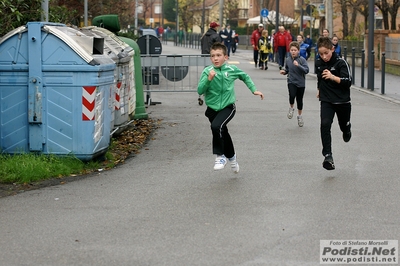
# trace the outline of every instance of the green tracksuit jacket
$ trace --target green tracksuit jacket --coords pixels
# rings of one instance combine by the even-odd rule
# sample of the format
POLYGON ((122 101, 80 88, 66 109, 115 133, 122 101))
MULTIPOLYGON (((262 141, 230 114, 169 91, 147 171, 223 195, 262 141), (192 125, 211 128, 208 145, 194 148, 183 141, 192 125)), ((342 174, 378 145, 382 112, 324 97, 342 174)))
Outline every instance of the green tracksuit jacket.
POLYGON ((253 94, 256 90, 255 85, 249 75, 240 69, 235 65, 224 64, 219 68, 217 68, 212 65, 205 68, 202 73, 200 79, 197 90, 199 95, 204 95, 206 105, 215 111, 219 111, 223 109, 227 106, 231 104, 235 103, 236 99, 234 87, 234 83, 236 79, 242 80, 251 91, 253 94), (216 74, 212 81, 209 81, 208 78, 209 73, 213 68, 216 74))

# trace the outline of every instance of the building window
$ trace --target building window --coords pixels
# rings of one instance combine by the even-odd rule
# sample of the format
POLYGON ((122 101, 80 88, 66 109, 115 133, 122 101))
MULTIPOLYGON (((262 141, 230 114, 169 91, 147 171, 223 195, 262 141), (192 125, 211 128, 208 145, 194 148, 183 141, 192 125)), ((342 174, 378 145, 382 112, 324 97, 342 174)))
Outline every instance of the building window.
POLYGON ((240 19, 247 19, 248 17, 248 10, 246 9, 241 9, 240 11, 239 9, 239 14, 238 14, 240 19))
POLYGON ((382 24, 383 20, 382 18, 376 18, 375 21, 375 29, 383 29, 383 28, 382 24))
POLYGON ((157 14, 161 14, 161 5, 157 4, 156 4, 154 8, 154 13, 157 14))

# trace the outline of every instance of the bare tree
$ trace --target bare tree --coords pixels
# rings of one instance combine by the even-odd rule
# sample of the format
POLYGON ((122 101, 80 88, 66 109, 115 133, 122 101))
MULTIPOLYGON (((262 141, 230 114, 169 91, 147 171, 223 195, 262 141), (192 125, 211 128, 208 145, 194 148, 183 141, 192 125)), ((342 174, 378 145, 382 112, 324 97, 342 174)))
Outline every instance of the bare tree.
POLYGON ((342 31, 344 37, 347 36, 349 36, 349 20, 348 15, 349 5, 350 5, 348 0, 338 0, 337 3, 340 7, 340 9, 342 16, 342 22, 343 26, 342 31))
POLYGON ((343 35, 346 36, 354 36, 355 34, 355 28, 357 16, 360 13, 356 10, 358 9, 352 8, 351 16, 350 21, 349 30, 349 34, 347 35, 343 35))
POLYGON ((377 7, 381 10, 382 14, 384 27, 385 29, 389 29, 389 9, 390 7, 388 2, 386 1, 388 0, 380 0, 382 1, 378 1, 375 3, 377 7))
POLYGON ((232 0, 230 1, 225 1, 224 4, 224 18, 225 16, 227 23, 229 20, 229 24, 232 24, 233 21, 236 27, 237 25, 237 21, 239 16, 239 12, 238 7, 239 4, 237 0, 232 0))
POLYGON ((396 30, 396 21, 398 10, 400 6, 400 1, 398 0, 393 0, 393 5, 389 8, 389 12, 391 16, 391 18, 390 22, 391 30, 396 30))
POLYGON ((349 1, 349 3, 353 10, 351 18, 351 24, 350 22, 351 32, 352 34, 350 35, 356 35, 356 27, 355 29, 356 23, 356 19, 358 15, 359 14, 363 15, 364 19, 364 30, 367 30, 368 28, 368 14, 369 16, 368 7, 368 0, 352 0, 354 1, 349 1))
MULTIPOLYGON (((188 0, 184 1, 180 1, 179 4, 179 9, 180 25, 183 25, 186 31, 192 25, 195 19, 194 16, 194 11, 193 7, 195 6, 199 6, 200 4, 200 0, 188 0)), ((178 30, 179 29, 179 25, 177 25, 178 30)))
POLYGON ((147 17, 147 13, 150 12, 150 16, 152 16, 152 11, 153 5, 155 2, 155 0, 140 0, 139 3, 142 7, 143 20, 145 21, 147 17))

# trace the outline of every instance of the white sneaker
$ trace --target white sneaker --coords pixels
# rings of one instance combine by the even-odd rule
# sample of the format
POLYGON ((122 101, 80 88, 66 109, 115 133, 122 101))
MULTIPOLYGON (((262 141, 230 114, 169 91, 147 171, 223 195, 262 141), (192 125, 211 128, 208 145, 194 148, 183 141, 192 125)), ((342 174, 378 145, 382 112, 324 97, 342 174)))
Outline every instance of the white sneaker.
POLYGON ((220 170, 224 169, 225 164, 226 166, 227 161, 226 157, 223 155, 219 156, 217 156, 215 160, 214 169, 215 170, 220 170))
POLYGON ((232 160, 234 161, 230 161, 231 168, 234 173, 238 173, 239 171, 239 165, 236 160, 232 160))
POLYGON ((230 161, 231 168, 234 173, 238 173, 239 171, 239 164, 237 162, 236 158, 236 154, 231 158, 229 158, 229 163, 230 161))
POLYGON ((294 108, 289 108, 289 110, 287 116, 289 119, 292 119, 294 111, 294 108))
POLYGON ((298 124, 299 127, 303 127, 304 123, 302 116, 297 116, 298 124))

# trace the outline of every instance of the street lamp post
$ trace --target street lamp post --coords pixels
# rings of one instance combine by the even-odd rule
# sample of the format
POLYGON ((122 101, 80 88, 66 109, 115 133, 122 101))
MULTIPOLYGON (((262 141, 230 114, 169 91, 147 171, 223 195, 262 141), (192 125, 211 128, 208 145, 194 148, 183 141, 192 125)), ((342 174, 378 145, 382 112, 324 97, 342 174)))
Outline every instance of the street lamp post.
POLYGON ((203 0, 202 16, 201 21, 201 34, 203 34, 205 30, 205 0, 203 0))
POLYGON ((138 25, 138 0, 135 0, 135 25, 134 34, 137 35, 138 33, 138 29, 137 31, 138 25))
POLYGON ((220 7, 219 14, 219 21, 222 28, 223 25, 223 10, 224 0, 219 0, 219 9, 220 7))
MULTIPOLYGON (((260 0, 260 13, 263 8, 263 0, 260 0)), ((260 18, 260 23, 263 23, 263 19, 261 15, 260 18)))
MULTIPOLYGON (((178 13, 179 7, 179 2, 180 1, 176 0, 176 33, 178 33, 179 29, 179 11, 178 13)), ((178 34, 175 34, 175 44, 177 47, 178 43, 178 34)))
POLYGON ((84 3, 84 26, 87 27, 88 25, 88 0, 85 0, 84 3))
POLYGON ((161 20, 160 24, 164 29, 164 17, 163 13, 164 9, 163 0, 161 0, 161 20))
POLYGON ((374 0, 369 0, 368 7, 369 11, 368 20, 368 83, 368 87, 372 92, 374 89, 374 7, 375 5, 374 0))
POLYGON ((300 27, 300 32, 304 31, 303 30, 303 23, 304 25, 303 18, 304 12, 303 10, 304 0, 301 0, 301 12, 300 17, 301 15, 300 24, 301 24, 300 27))
POLYGON ((330 37, 332 37, 333 33, 333 0, 327 0, 326 3, 325 9, 326 19, 326 28, 328 29, 330 37))
POLYGON ((275 31, 276 33, 280 30, 278 28, 279 26, 279 0, 276 0, 276 7, 275 22, 275 31))
POLYGON ((49 14, 48 16, 49 12, 49 0, 46 0, 42 1, 42 9, 43 11, 41 17, 41 21, 43 21, 48 22, 49 20, 48 21, 49 14))

